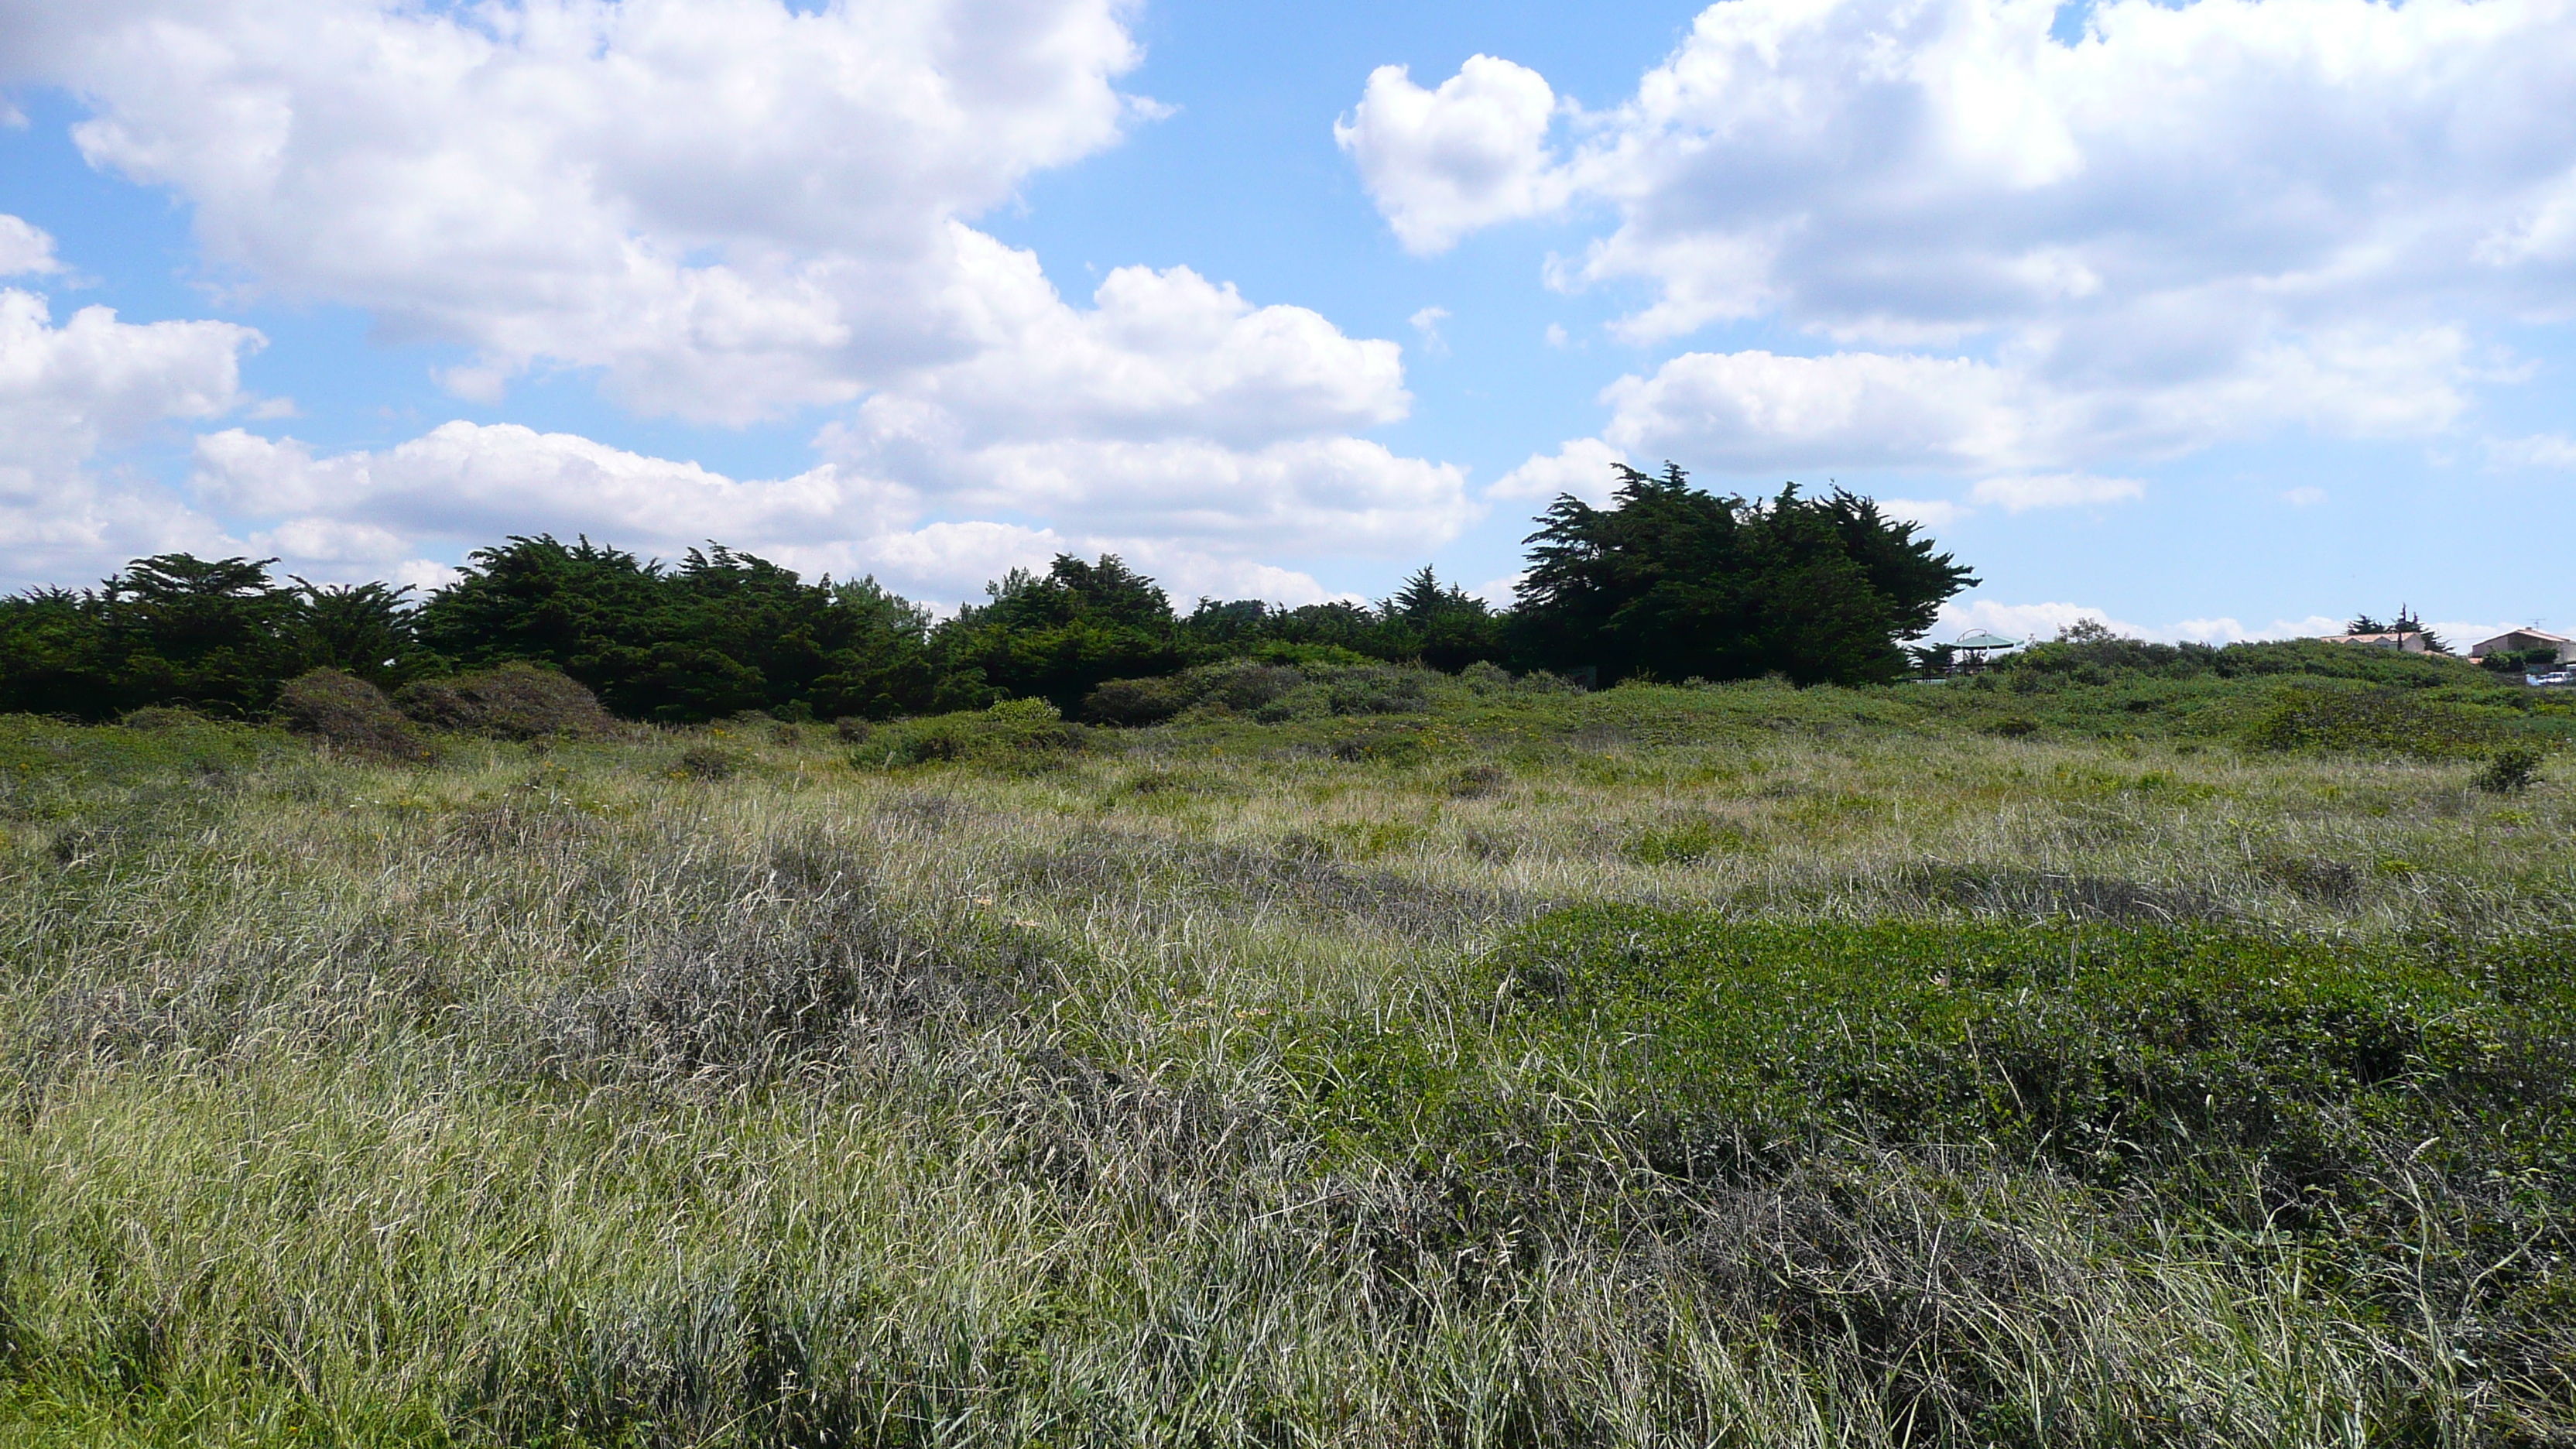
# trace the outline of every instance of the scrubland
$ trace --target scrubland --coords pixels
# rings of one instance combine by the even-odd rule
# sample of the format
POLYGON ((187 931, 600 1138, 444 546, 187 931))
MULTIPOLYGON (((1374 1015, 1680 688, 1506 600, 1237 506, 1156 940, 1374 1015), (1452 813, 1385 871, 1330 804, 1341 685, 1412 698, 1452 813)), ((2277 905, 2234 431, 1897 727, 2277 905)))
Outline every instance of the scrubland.
POLYGON ((1557 1445, 2555 1444, 2576 1442, 2576 776, 2553 754, 2526 790, 2478 788, 2504 744, 2552 748, 2568 720, 2515 696, 2117 680, 2029 689, 1632 686, 1595 695, 1383 669, 1305 685, 1304 707, 1233 709, 1218 691, 1159 727, 1078 730, 1031 710, 850 730, 753 720, 574 744, 443 738, 428 761, 371 764, 275 731, 163 713, 129 728, 0 721, 0 1441, 110 1443, 1557 1445))

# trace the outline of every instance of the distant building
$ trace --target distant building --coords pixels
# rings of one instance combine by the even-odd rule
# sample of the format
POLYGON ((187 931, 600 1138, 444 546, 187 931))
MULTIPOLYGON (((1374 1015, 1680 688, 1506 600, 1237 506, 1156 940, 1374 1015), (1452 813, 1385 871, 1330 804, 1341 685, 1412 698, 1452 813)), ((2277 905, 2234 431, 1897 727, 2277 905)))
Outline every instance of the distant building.
POLYGON ((2377 632, 2349 633, 2323 637, 2322 642, 2347 644, 2426 654, 2430 650, 2428 634, 2415 630, 2392 630, 2377 632))
POLYGON ((2494 653, 2527 653, 2545 649, 2553 651, 2556 661, 2562 664, 2576 663, 2576 639, 2533 628, 2524 628, 2510 631, 2479 642, 2470 648, 2471 659, 2482 659, 2494 653))

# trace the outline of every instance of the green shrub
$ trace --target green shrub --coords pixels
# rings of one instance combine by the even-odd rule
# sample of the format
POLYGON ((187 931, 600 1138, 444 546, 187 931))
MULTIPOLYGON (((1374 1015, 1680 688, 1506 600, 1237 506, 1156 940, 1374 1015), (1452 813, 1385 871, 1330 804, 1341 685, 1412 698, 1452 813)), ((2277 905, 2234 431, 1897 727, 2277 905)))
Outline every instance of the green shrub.
POLYGON ((156 706, 138 708, 128 712, 115 722, 120 726, 129 730, 152 732, 185 728, 208 723, 206 717, 182 706, 156 706))
POLYGON ((1309 683, 1285 692, 1264 702, 1250 711, 1252 718, 1261 724, 1279 724, 1328 716, 1332 713, 1332 697, 1328 686, 1309 683))
POLYGON ((2273 751, 2364 752, 2438 758, 2470 752, 2495 738, 2495 722, 2454 704, 2421 698, 2417 693, 2382 687, 2359 688, 2312 685, 2291 689, 2257 715, 2243 733, 2247 745, 2273 751))
POLYGON ((880 729, 852 754, 853 764, 870 769, 950 762, 1023 769, 1045 768, 1087 745, 1088 737, 1082 726, 1064 721, 1056 707, 1044 698, 1007 700, 981 710, 899 721, 880 729))
POLYGON ((2238 1157, 2298 1180, 2328 1184, 2365 1169, 2387 1132, 2432 1134, 2482 1120, 2488 1142, 2454 1145, 2504 1161, 2548 1143, 2509 1140, 2527 1110, 2565 1095, 2576 1039, 2576 956, 2527 951, 2513 972, 2203 930, 2108 931, 1984 923, 1749 923, 1609 906, 1563 910, 1514 933, 1479 968, 1542 1042, 1628 1041, 1602 1106, 1653 1118, 1651 1149, 1678 1172, 1707 1172, 1840 1132, 1890 1144, 1987 1143, 2099 1178, 2196 1173, 2238 1157))
POLYGON ((1462 799, 1484 798, 1496 792, 1508 782, 1508 773, 1497 765, 1477 764, 1461 767, 1449 773, 1442 783, 1442 792, 1453 798, 1462 799))
POLYGON ((117 727, 90 727, 34 715, 0 715, 0 819, 50 819, 80 814, 97 789, 167 790, 191 799, 203 793, 198 782, 276 760, 291 749, 280 733, 179 709, 154 707, 131 712, 117 727), (40 781, 46 786, 40 799, 28 789, 40 781))
POLYGON ((418 760, 430 752, 410 722, 384 692, 371 683, 336 669, 316 669, 297 677, 281 687, 276 714, 291 732, 318 738, 341 753, 368 758, 418 760))
POLYGON ((2500 751, 2474 779, 2473 784, 2480 790, 2494 794, 2520 793, 2536 782, 2544 758, 2540 750, 2516 745, 2500 751))
POLYGON ((1332 713, 1339 715, 1377 715, 1421 712, 1431 706, 1430 673, 1419 667, 1372 665, 1331 672, 1323 679, 1332 713))
POLYGON ((1748 840, 1740 829, 1700 819, 1640 833, 1626 844, 1624 854, 1644 865, 1691 865, 1721 854, 1736 853, 1745 849, 1748 840))
POLYGON ((1239 712, 1254 711, 1304 686, 1308 676, 1298 668, 1275 662, 1244 659, 1203 666, 1188 672, 1187 677, 1198 682, 1199 697, 1239 712))
POLYGON ((686 748, 678 758, 675 772, 687 778, 704 781, 719 781, 730 778, 739 771, 743 762, 740 753, 712 743, 699 743, 686 748))
POLYGON ((2482 667, 2492 672, 2513 675, 2554 670, 2560 663, 2555 645, 2520 651, 2498 651, 2488 654, 2478 661, 2482 667))
POLYGON ((1329 745, 1333 758, 1347 763, 1414 764, 1424 759, 1428 751, 1419 730, 1393 726, 1371 726, 1342 736, 1329 745))
POLYGON ((588 688, 558 671, 516 662, 448 678, 418 680, 404 687, 394 698, 405 714, 416 721, 437 729, 512 739, 605 737, 618 727, 588 688))
MULTIPOLYGON (((1153 724, 1202 704, 1251 715, 1264 724, 1329 715, 1376 715, 1420 712, 1432 706, 1435 674, 1417 665, 1311 662, 1301 668, 1244 657, 1197 667, 1169 677, 1109 681, 1085 698, 1085 717, 1114 724, 1153 724)), ((1486 680, 1502 672, 1490 668, 1486 680)))
POLYGON ((1304 686, 1307 676, 1296 668, 1249 658, 1228 660, 1161 677, 1113 680, 1103 683, 1084 699, 1081 714, 1091 722, 1130 727, 1159 723, 1202 703, 1238 712, 1255 712, 1304 686))
POLYGON ((1183 676, 1168 676, 1156 678, 1109 680, 1092 690, 1083 701, 1081 713, 1087 721, 1115 726, 1134 727, 1159 723, 1181 712, 1196 700, 1196 693, 1183 676))
POLYGON ((1528 672, 1515 678, 1512 682, 1515 693, 1542 695, 1581 694, 1587 692, 1586 686, 1574 679, 1542 669, 1528 672))

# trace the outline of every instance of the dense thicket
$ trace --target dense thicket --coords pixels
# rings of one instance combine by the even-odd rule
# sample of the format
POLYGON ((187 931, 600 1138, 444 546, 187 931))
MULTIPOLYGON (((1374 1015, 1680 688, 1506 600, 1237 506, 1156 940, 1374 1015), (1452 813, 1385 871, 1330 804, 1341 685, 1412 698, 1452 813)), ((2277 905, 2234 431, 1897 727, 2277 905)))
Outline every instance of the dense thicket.
POLYGON ((1045 574, 1016 569, 946 622, 868 579, 807 581, 778 564, 713 543, 669 565, 582 538, 518 537, 473 553, 457 581, 414 604, 405 588, 276 582, 265 561, 169 555, 138 561, 94 591, 42 590, 0 602, 0 710, 103 719, 146 704, 180 704, 235 717, 271 711, 286 680, 326 667, 390 690, 412 680, 524 661, 558 669, 626 718, 680 722, 762 711, 785 718, 887 717, 1041 697, 1070 713, 1110 680, 1155 679, 1236 657, 1279 663, 1416 662, 1451 672, 1482 662, 1597 674, 1602 684, 1633 677, 1729 679, 1776 673, 1802 683, 1892 679, 1940 602, 1971 582, 1969 571, 1866 500, 1841 491, 1811 500, 1792 487, 1765 503, 1708 494, 1671 466, 1661 478, 1627 470, 1612 508, 1561 498, 1544 517, 1516 610, 1503 612, 1422 567, 1388 600, 1296 606, 1203 597, 1184 615, 1160 586, 1115 557, 1058 556, 1045 574))
POLYGON ((592 688, 611 709, 628 717, 672 721, 711 719, 757 709, 789 716, 890 715, 929 707, 935 680, 927 649, 929 614, 867 579, 837 585, 828 575, 810 585, 782 566, 717 545, 690 550, 675 568, 583 540, 568 545, 542 535, 475 552, 461 580, 431 596, 419 613, 419 634, 424 645, 463 667, 521 660, 550 664, 592 688))
POLYGON ((215 713, 246 714, 269 710, 283 682, 315 668, 337 669, 387 688, 437 663, 421 655, 405 590, 377 583, 318 587, 298 578, 279 586, 262 563, 239 558, 214 561, 174 553, 137 560, 94 590, 41 589, 0 601, 0 712, 36 712, 99 720, 144 705, 184 702, 215 713))

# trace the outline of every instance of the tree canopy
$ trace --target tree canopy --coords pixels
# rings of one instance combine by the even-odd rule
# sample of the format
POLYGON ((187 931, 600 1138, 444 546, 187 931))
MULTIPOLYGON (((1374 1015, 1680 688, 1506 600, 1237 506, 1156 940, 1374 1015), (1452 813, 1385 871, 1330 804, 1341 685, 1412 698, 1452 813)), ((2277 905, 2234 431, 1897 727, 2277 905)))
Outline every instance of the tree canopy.
POLYGON ((716 544, 689 550, 674 568, 581 538, 571 545, 542 534, 474 552, 460 580, 434 594, 419 612, 421 641, 460 666, 480 667, 515 659, 550 664, 592 688, 610 709, 630 717, 673 721, 716 718, 754 709, 787 715, 890 715, 927 708, 933 700, 927 613, 867 580, 837 585, 827 576, 811 584, 778 564, 716 544))
POLYGON ((988 603, 968 606, 937 632, 938 657, 949 678, 943 690, 956 703, 979 703, 983 698, 1045 697, 1068 711, 1106 679, 1167 674, 1182 665, 1174 613, 1164 590, 1111 554, 1089 564, 1072 555, 1058 554, 1043 577, 1017 568, 987 588, 988 603))
POLYGON ((1899 641, 1920 637, 1933 624, 1940 603, 1976 581, 1970 572, 1905 521, 1889 518, 1872 501, 1838 489, 1821 498, 1804 497, 1794 484, 1762 503, 1698 490, 1670 463, 1659 477, 1622 465, 1613 507, 1599 508, 1563 494, 1547 510, 1531 543, 1531 567, 1517 588, 1513 634, 1517 653, 1547 668, 1596 670, 1603 684, 1629 677, 1735 679, 1777 673, 1801 684, 1878 682, 1898 677, 1909 664, 1899 641))
POLYGON ((273 560, 205 560, 181 553, 137 559, 94 590, 40 589, 0 602, 0 710, 51 713, 95 720, 150 704, 182 703, 217 714, 244 715, 267 710, 284 680, 314 667, 335 667, 389 687, 420 666, 407 589, 372 583, 351 586, 279 585, 268 573, 273 560))
POLYGON ((178 703, 234 717, 266 713, 286 679, 327 666, 388 689, 414 679, 523 661, 561 671, 626 718, 682 722, 760 711, 782 718, 885 717, 1038 697, 1071 711, 1108 680, 1150 678, 1223 659, 1415 661, 1452 672, 1478 662, 1596 673, 1600 681, 1781 676, 1805 683, 1891 679, 1905 666, 1898 642, 1920 636, 1970 572, 1868 500, 1841 490, 1813 499, 1791 486, 1761 502, 1703 492, 1671 464, 1658 476, 1623 468, 1612 507, 1561 496, 1543 515, 1513 609, 1500 610, 1424 565, 1375 604, 1346 598, 1290 607, 1259 600, 1202 598, 1184 615, 1161 585, 1115 556, 1057 555, 1044 573, 1014 569, 945 621, 869 579, 807 581, 783 565, 712 542, 668 564, 581 537, 517 536, 471 553, 454 581, 418 599, 409 587, 274 580, 270 560, 163 555, 137 560, 93 590, 41 589, 0 600, 0 708, 105 719, 145 704, 178 703))

